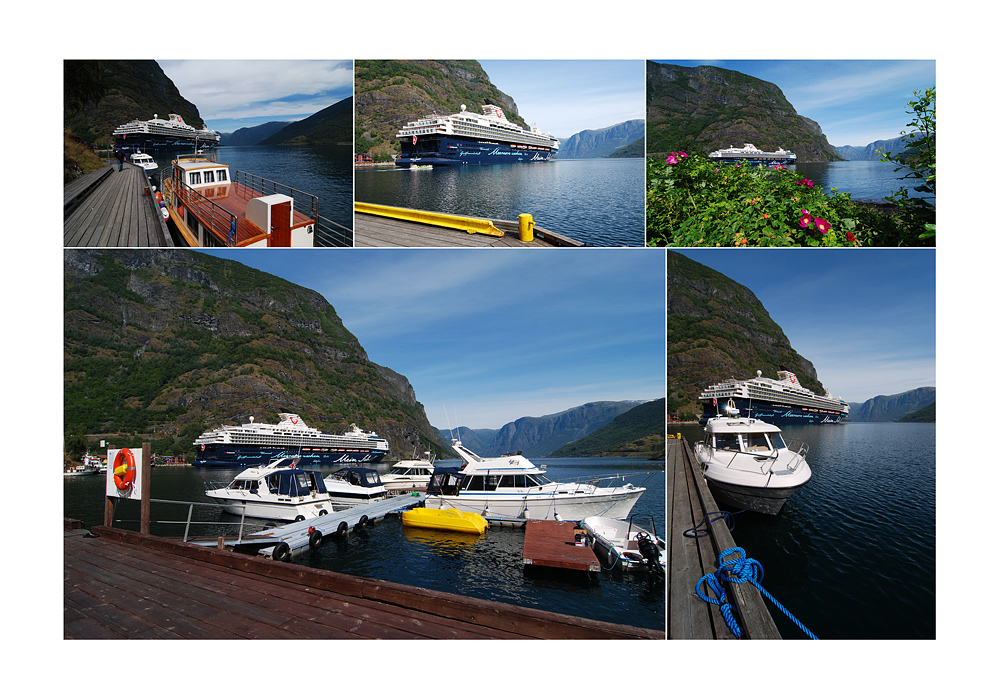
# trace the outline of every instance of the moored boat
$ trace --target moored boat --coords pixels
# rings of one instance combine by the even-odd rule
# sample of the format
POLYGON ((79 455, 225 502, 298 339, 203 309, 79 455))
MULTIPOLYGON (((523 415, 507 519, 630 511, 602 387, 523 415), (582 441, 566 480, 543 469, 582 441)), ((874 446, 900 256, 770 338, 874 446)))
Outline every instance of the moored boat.
POLYGON ((413 508, 402 513, 401 519, 404 526, 461 532, 482 535, 488 528, 488 521, 478 514, 455 509, 413 508))
POLYGON ((321 472, 299 469, 294 458, 282 458, 263 466, 254 466, 240 473, 226 486, 210 484, 204 495, 221 504, 225 512, 250 517, 292 521, 304 520, 333 512, 334 508, 325 486, 321 472))
POLYGON ((157 169, 158 165, 150 155, 140 152, 136 152, 130 156, 130 160, 133 165, 147 171, 153 171, 157 169))
POLYGON ((835 398, 828 392, 822 396, 802 386, 795 373, 785 370, 779 370, 777 380, 762 376, 762 372, 758 370, 755 378, 743 380, 731 379, 711 385, 698 396, 704 407, 700 422, 703 426, 708 419, 718 414, 720 408, 731 400, 742 414, 777 425, 824 423, 838 423, 848 417, 850 409, 848 404, 840 398, 835 398))
POLYGON ((646 489, 628 483, 621 486, 600 486, 596 483, 561 483, 551 481, 545 474, 545 467, 535 465, 519 452, 494 458, 480 457, 463 446, 459 440, 454 440, 453 447, 465 461, 460 468, 437 466, 428 486, 425 505, 430 508, 453 508, 481 514, 488 518, 521 520, 526 519, 567 520, 578 521, 590 515, 603 515, 614 518, 626 518, 636 502, 646 489))
POLYGON ((64 468, 63 476, 73 476, 92 475, 102 473, 106 469, 99 457, 93 456, 88 454, 84 456, 81 464, 64 468))
POLYGON ((324 478, 324 484, 333 504, 341 506, 352 506, 382 500, 388 497, 387 490, 380 480, 379 474, 373 469, 354 466, 343 468, 324 478))
POLYGON ((193 145, 199 148, 212 148, 217 145, 221 138, 218 132, 205 128, 198 129, 186 123, 181 115, 172 113, 166 120, 159 118, 157 114, 150 120, 134 119, 117 127, 112 132, 117 144, 125 148, 147 149, 174 148, 193 145))
POLYGON ((695 445, 694 451, 708 485, 716 500, 730 506, 766 514, 777 514, 788 499, 811 478, 811 470, 805 459, 809 447, 803 443, 797 450, 790 449, 785 443, 777 426, 756 419, 743 417, 733 402, 728 402, 724 414, 709 419, 705 427, 705 439, 695 445))
POLYGON ((732 147, 725 149, 719 149, 708 154, 710 159, 726 163, 735 163, 744 161, 753 164, 777 164, 786 165, 795 163, 797 155, 780 147, 775 151, 770 152, 762 150, 750 143, 745 143, 743 148, 732 147))
POLYGON ((393 465, 387 473, 380 475, 381 480, 387 489, 394 491, 409 490, 426 490, 428 484, 433 473, 435 456, 428 452, 424 452, 428 459, 418 459, 402 460, 393 465))
POLYGON ((161 188, 170 222, 185 245, 197 247, 313 247, 318 214, 318 197, 238 170, 231 178, 228 166, 217 162, 214 154, 197 153, 178 157, 173 161, 169 176, 164 177, 161 188))
POLYGON ((598 516, 590 516, 582 520, 580 524, 586 530, 589 544, 607 568, 631 571, 644 570, 659 574, 665 573, 666 546, 664 538, 657 535, 651 517, 649 529, 642 528, 633 522, 636 516, 630 517, 628 521, 598 516))

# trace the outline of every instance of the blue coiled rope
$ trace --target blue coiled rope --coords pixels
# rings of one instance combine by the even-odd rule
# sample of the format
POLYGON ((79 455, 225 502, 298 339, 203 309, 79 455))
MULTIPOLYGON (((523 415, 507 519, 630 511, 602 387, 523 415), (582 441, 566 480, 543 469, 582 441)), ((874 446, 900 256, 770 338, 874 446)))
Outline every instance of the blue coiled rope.
POLYGON ((723 582, 733 582, 737 583, 750 582, 811 639, 819 639, 758 583, 763 577, 763 568, 759 561, 747 557, 745 552, 740 546, 724 550, 718 557, 718 568, 716 572, 704 575, 696 584, 696 592, 701 599, 710 604, 719 605, 721 614, 736 638, 741 640, 742 632, 736 620, 730 605, 727 601, 723 582), (702 592, 703 582, 716 597, 712 598, 702 592), (724 562, 725 557, 735 553, 739 558, 724 562))

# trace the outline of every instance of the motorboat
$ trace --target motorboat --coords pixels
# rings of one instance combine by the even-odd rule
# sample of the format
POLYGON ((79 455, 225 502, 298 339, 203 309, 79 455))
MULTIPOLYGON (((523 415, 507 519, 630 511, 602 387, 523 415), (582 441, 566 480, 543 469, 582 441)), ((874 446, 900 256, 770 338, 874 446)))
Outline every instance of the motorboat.
POLYGON ((64 468, 63 476, 71 476, 92 475, 102 473, 102 471, 106 472, 106 468, 103 464, 99 457, 93 456, 88 454, 84 456, 81 464, 64 468))
POLYGON ((327 491, 321 471, 298 469, 296 458, 282 458, 263 465, 251 467, 241 472, 226 486, 213 485, 205 492, 206 496, 221 504, 225 512, 251 517, 291 521, 299 521, 328 514, 334 510, 330 495, 327 491))
POLYGON ((428 486, 425 507, 445 509, 452 508, 481 514, 488 518, 521 520, 534 519, 579 521, 588 516, 599 515, 615 518, 627 518, 633 506, 646 489, 629 483, 619 486, 600 486, 597 478, 587 483, 563 483, 551 481, 545 474, 545 466, 536 466, 519 452, 492 458, 480 457, 455 440, 452 446, 465 461, 459 468, 437 466, 428 486))
POLYGON ((627 521, 599 516, 589 516, 580 522, 587 534, 588 543, 598 557, 608 569, 618 568, 624 571, 639 571, 644 570, 659 574, 664 574, 666 563, 666 544, 664 538, 657 535, 652 519, 649 516, 650 528, 646 529, 635 524, 634 520, 641 516, 633 516, 627 521))
POLYGON ((155 170, 159 167, 150 155, 141 152, 137 152, 132 154, 130 159, 132 164, 133 165, 147 171, 155 170))
POLYGON ((811 478, 811 470, 805 458, 809 447, 804 443, 795 450, 785 444, 778 426, 741 415, 734 402, 730 400, 724 410, 724 414, 708 419, 705 426, 705 439, 695 444, 694 451, 710 489, 717 500, 730 506, 766 514, 777 514, 788 499, 811 478))
POLYGON ((341 469, 324 478, 325 487, 334 505, 343 506, 350 506, 361 505, 370 502, 383 500, 388 497, 386 488, 382 483, 376 470, 369 468, 354 466, 349 466, 341 469))
POLYGON ((476 534, 483 534, 488 528, 488 521, 479 514, 454 509, 415 508, 402 512, 401 519, 404 526, 416 527, 476 534))
POLYGON ((425 490, 434 471, 434 456, 429 452, 424 452, 428 459, 418 459, 402 460, 393 465, 387 473, 380 475, 381 481, 387 489, 392 491, 425 490))

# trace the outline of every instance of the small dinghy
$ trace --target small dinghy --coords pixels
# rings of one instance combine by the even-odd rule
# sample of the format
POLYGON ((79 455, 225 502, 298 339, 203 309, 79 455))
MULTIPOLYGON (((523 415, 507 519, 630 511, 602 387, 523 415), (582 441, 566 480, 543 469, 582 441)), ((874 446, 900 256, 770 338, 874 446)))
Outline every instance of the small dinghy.
POLYGON ((663 575, 665 569, 666 547, 664 539, 656 534, 654 526, 650 517, 650 530, 637 526, 631 518, 627 521, 599 516, 589 516, 581 521, 581 525, 587 533, 588 541, 595 553, 605 566, 610 569, 619 568, 627 571, 646 570, 663 575))
POLYGON ((403 526, 408 526, 442 530, 446 530, 482 535, 488 528, 488 523, 481 515, 456 509, 414 508, 403 513, 401 517, 403 526))

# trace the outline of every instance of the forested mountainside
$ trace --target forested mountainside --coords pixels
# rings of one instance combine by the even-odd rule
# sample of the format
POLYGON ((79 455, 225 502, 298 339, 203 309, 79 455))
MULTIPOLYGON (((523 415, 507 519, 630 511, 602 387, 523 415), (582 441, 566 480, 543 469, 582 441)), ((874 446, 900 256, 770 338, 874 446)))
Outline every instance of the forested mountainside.
POLYGON ((452 435, 460 439, 465 446, 481 456, 496 456, 521 450, 526 456, 533 457, 547 456, 568 443, 583 437, 606 425, 620 415, 643 403, 639 401, 600 401, 585 404, 557 413, 539 417, 524 417, 508 423, 498 430, 488 429, 471 429, 464 426, 453 430, 438 429, 440 437, 449 444, 452 435))
MULTIPOLYGON (((432 114, 454 114, 463 103, 472 111, 478 111, 480 105, 493 104, 501 107, 509 120, 528 129, 527 123, 520 116, 514 99, 494 86, 477 60, 356 60, 355 65, 355 152, 386 156, 401 151, 394 134, 407 122, 432 114)), ((545 125, 539 124, 539 128, 546 131, 545 125)))
POLYGON ((581 438, 567 444, 552 453, 551 457, 594 456, 631 456, 663 459, 665 452, 665 430, 666 420, 665 399, 660 399, 639 405, 616 417, 609 423, 581 438))
POLYGON ((594 158, 600 158, 607 157, 619 150, 641 141, 644 137, 645 131, 645 120, 631 120, 600 129, 586 130, 573 135, 560 143, 558 155, 559 159, 594 158))
POLYGON ((881 159, 881 153, 889 153, 897 155, 907 152, 907 145, 903 138, 910 138, 901 136, 896 138, 875 141, 866 146, 856 147, 849 145, 835 147, 839 154, 847 160, 870 160, 877 161, 881 159))
POLYGON ((251 146, 259 144, 261 141, 277 133, 287 126, 292 122, 268 122, 252 127, 244 127, 230 133, 224 133, 220 134, 220 145, 227 146, 251 146))
POLYGON ((252 414, 258 422, 276 423, 279 411, 298 413, 307 425, 326 431, 344 431, 354 423, 389 440, 393 458, 405 458, 428 449, 440 455, 450 454, 430 424, 407 379, 391 369, 374 364, 329 303, 320 294, 241 264, 199 253, 177 250, 67 250, 64 254, 64 416, 68 445, 82 434, 152 435, 154 451, 162 455, 190 452, 192 442, 202 431, 224 424, 243 424, 252 414))
POLYGON ((293 146, 306 145, 315 146, 350 145, 352 141, 354 115, 353 108, 353 98, 348 97, 302 120, 291 123, 276 133, 261 140, 259 145, 282 145, 293 146))
POLYGON ((745 379, 755 376, 759 369, 765 377, 776 378, 779 368, 794 372, 802 385, 822 395, 825 391, 811 362, 797 353, 791 346, 787 337, 751 290, 723 275, 674 251, 667 251, 667 292, 668 310, 667 325, 668 411, 681 413, 681 418, 700 416, 701 407, 697 399, 702 390, 711 384, 732 378, 745 379))
MULTIPOLYGON (((936 400, 936 387, 922 387, 916 389, 888 396, 880 395, 859 404, 851 402, 849 418, 851 422, 888 422, 901 420, 908 415, 934 404, 936 400)), ((929 413, 931 423, 934 419, 934 410, 929 413)), ((926 421, 926 413, 924 417, 910 420, 926 421)))
POLYGON ((709 66, 688 67, 647 61, 647 153, 662 154, 681 150, 706 155, 714 150, 751 143, 764 150, 773 150, 782 147, 795 153, 799 162, 817 162, 843 160, 834 147, 829 144, 818 123, 798 114, 777 85, 735 71, 709 66))

